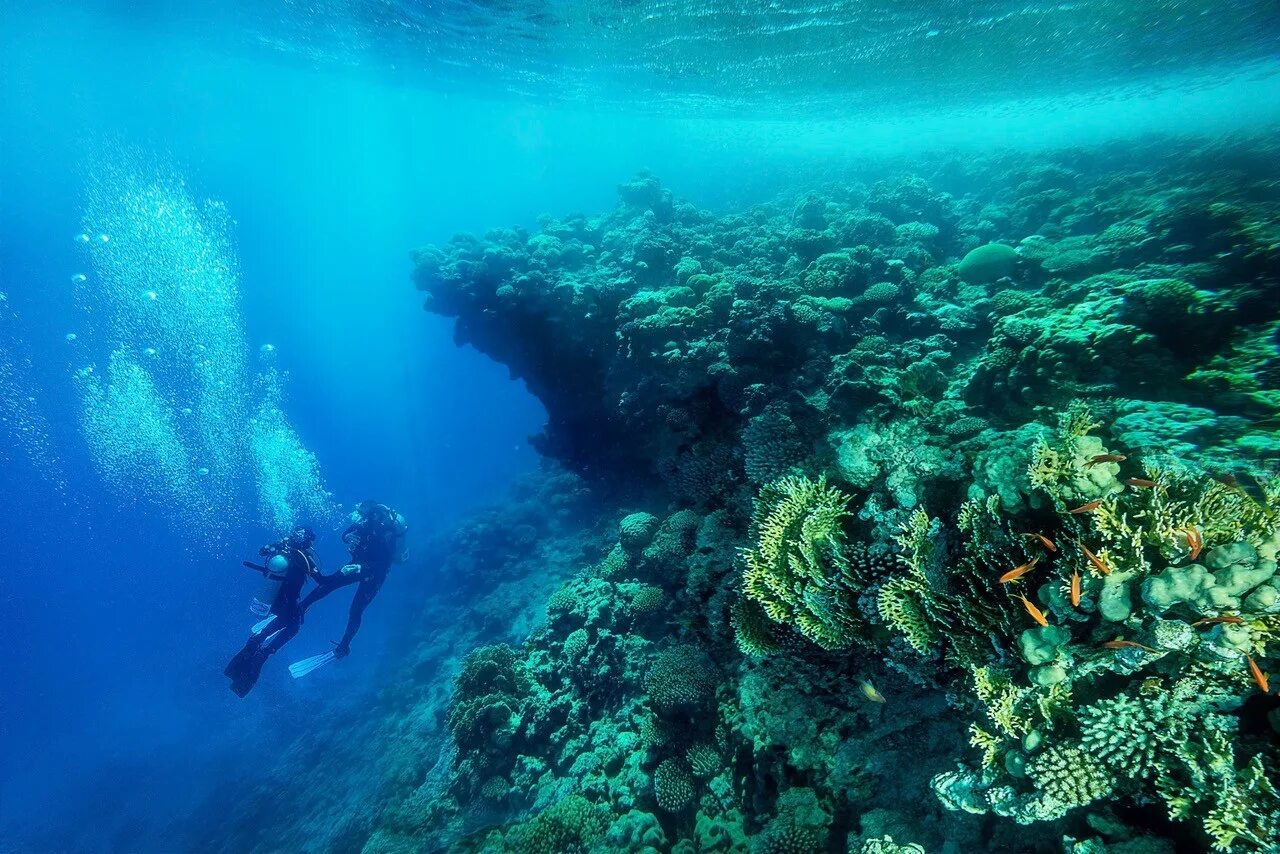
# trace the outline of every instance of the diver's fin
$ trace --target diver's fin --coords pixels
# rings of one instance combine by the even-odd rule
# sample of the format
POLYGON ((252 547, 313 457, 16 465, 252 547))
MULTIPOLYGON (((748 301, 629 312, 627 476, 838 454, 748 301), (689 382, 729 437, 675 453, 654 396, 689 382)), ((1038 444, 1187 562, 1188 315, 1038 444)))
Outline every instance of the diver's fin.
POLYGON ((300 678, 329 663, 336 658, 335 654, 331 651, 325 653, 301 660, 290 665, 289 670, 293 678, 300 678))
POLYGON ((272 614, 257 623, 252 627, 251 632, 252 635, 259 635, 263 633, 272 622, 276 619, 276 615, 272 614))
POLYGON ((241 698, 245 697, 257 682, 263 666, 271 654, 256 648, 247 653, 243 652, 227 667, 225 674, 231 678, 231 690, 241 698))

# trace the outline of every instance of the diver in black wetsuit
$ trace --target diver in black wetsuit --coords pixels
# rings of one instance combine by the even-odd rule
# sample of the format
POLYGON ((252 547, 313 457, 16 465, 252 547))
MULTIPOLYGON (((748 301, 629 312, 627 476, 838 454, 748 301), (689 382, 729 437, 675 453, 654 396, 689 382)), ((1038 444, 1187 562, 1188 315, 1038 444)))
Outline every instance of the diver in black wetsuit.
POLYGON ((315 534, 309 527, 299 527, 286 539, 260 549, 260 554, 268 559, 264 566, 245 561, 245 566, 263 574, 266 579, 264 589, 255 599, 251 607, 254 612, 267 618, 257 624, 243 648, 232 658, 223 673, 232 680, 230 688, 240 697, 245 697, 255 684, 267 659, 294 637, 302 626, 303 610, 299 603, 302 588, 308 577, 320 582, 323 577, 313 550, 315 534))
POLYGON ((361 626, 363 612, 377 595, 393 564, 403 562, 407 557, 405 537, 408 528, 402 515, 384 505, 369 500, 358 505, 352 516, 352 523, 341 535, 350 550, 350 562, 332 575, 316 577, 317 586, 302 602, 300 608, 304 614, 311 605, 338 589, 353 584, 359 584, 352 600, 346 630, 333 652, 335 658, 349 656, 351 641, 361 626))

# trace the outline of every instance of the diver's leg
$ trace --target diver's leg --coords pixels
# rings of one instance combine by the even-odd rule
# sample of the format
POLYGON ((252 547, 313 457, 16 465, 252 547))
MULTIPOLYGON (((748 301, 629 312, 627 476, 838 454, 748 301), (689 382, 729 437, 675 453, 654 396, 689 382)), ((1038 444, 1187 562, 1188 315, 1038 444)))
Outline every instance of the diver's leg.
POLYGON ((297 635, 300 629, 302 621, 302 611, 295 603, 289 613, 279 615, 279 619, 283 622, 278 631, 271 635, 269 640, 263 648, 264 653, 269 656, 275 653, 297 635))
POLYGON ((224 675, 235 680, 243 670, 245 666, 258 651, 263 639, 263 634, 251 634, 243 647, 229 662, 224 671, 224 675))
POLYGON ((256 683, 268 658, 298 633, 301 623, 301 611, 296 602, 277 602, 275 611, 276 621, 260 634, 252 636, 225 672, 232 679, 231 690, 241 697, 245 697, 256 683), (282 622, 276 631, 272 628, 282 622))

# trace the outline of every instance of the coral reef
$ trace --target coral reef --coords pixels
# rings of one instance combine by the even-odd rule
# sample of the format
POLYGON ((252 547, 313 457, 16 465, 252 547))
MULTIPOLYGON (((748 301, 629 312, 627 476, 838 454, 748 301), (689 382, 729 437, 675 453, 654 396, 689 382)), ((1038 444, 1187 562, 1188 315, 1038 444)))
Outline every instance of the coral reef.
POLYGON ((1262 138, 1206 142, 1165 140, 1091 150, 878 164, 835 184, 719 215, 694 207, 645 174, 622 186, 613 212, 544 219, 538 233, 506 228, 415 252, 415 278, 430 311, 456 318, 456 336, 510 367, 546 405, 550 417, 536 447, 564 470, 463 529, 445 568, 481 599, 476 630, 452 646, 451 687, 412 669, 405 684, 437 688, 387 713, 407 727, 419 706, 457 755, 441 772, 423 751, 351 836, 367 852, 449 845, 453 850, 864 851, 1266 851, 1280 848, 1279 708, 1267 675, 1279 668, 1280 406, 1276 146, 1262 138), (498 603, 518 589, 545 602, 544 618, 513 632, 498 603), (591 511, 569 511, 589 488, 601 497, 591 511))

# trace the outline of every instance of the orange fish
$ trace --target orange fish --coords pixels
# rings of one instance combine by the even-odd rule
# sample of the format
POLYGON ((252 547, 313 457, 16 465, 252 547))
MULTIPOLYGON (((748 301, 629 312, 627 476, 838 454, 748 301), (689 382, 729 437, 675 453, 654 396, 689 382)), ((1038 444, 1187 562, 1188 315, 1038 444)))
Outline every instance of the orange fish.
POLYGON ((1107 463, 1118 463, 1126 460, 1128 456, 1121 454, 1102 454, 1092 457, 1084 466, 1088 468, 1098 464, 1107 463))
POLYGON ((1018 597, 1021 601, 1024 607, 1033 620, 1042 627, 1047 627, 1049 624, 1043 612, 1024 596, 1020 594, 1018 597))
POLYGON ((1124 482, 1131 487, 1147 489, 1154 489, 1159 485, 1154 481, 1141 478, 1127 478, 1124 482))
POLYGON ((1077 539, 1077 544, 1094 567, 1104 576, 1110 574, 1111 570, 1105 563, 1086 547, 1077 539))
POLYGON ((1085 504, 1073 509, 1069 510, 1069 514, 1078 514, 1087 513, 1097 509, 1103 503, 1101 499, 1095 499, 1085 504))
POLYGON ((1038 556, 1029 562, 1007 572, 1002 575, 998 578, 999 583, 1004 584, 1017 580, 1031 571, 1039 561, 1038 556))
POLYGON ((1137 648, 1158 655, 1158 651, 1152 648, 1136 642, 1122 639, 1115 640, 1106 642, 1102 644, 1103 647, 1111 649, 1137 648))
POLYGON ((1070 585, 1070 600, 1073 607, 1078 607, 1081 600, 1081 578, 1078 570, 1073 570, 1070 585))
POLYGON ((1193 626, 1220 624, 1240 625, 1245 622, 1241 617, 1229 614, 1224 614, 1216 617, 1203 619, 1192 623, 1193 626))
POLYGON ((1202 536, 1196 528, 1192 527, 1181 529, 1185 539, 1189 550, 1189 558, 1194 561, 1198 557, 1202 550, 1204 545, 1202 536))
POLYGON ((1269 693, 1269 680, 1267 675, 1262 672, 1252 656, 1246 656, 1251 675, 1259 688, 1264 693, 1269 693))
POLYGON ((1022 536, 1029 537, 1035 539, 1051 552, 1057 552, 1057 547, 1053 541, 1043 534, 1031 532, 1022 534, 1022 536))

